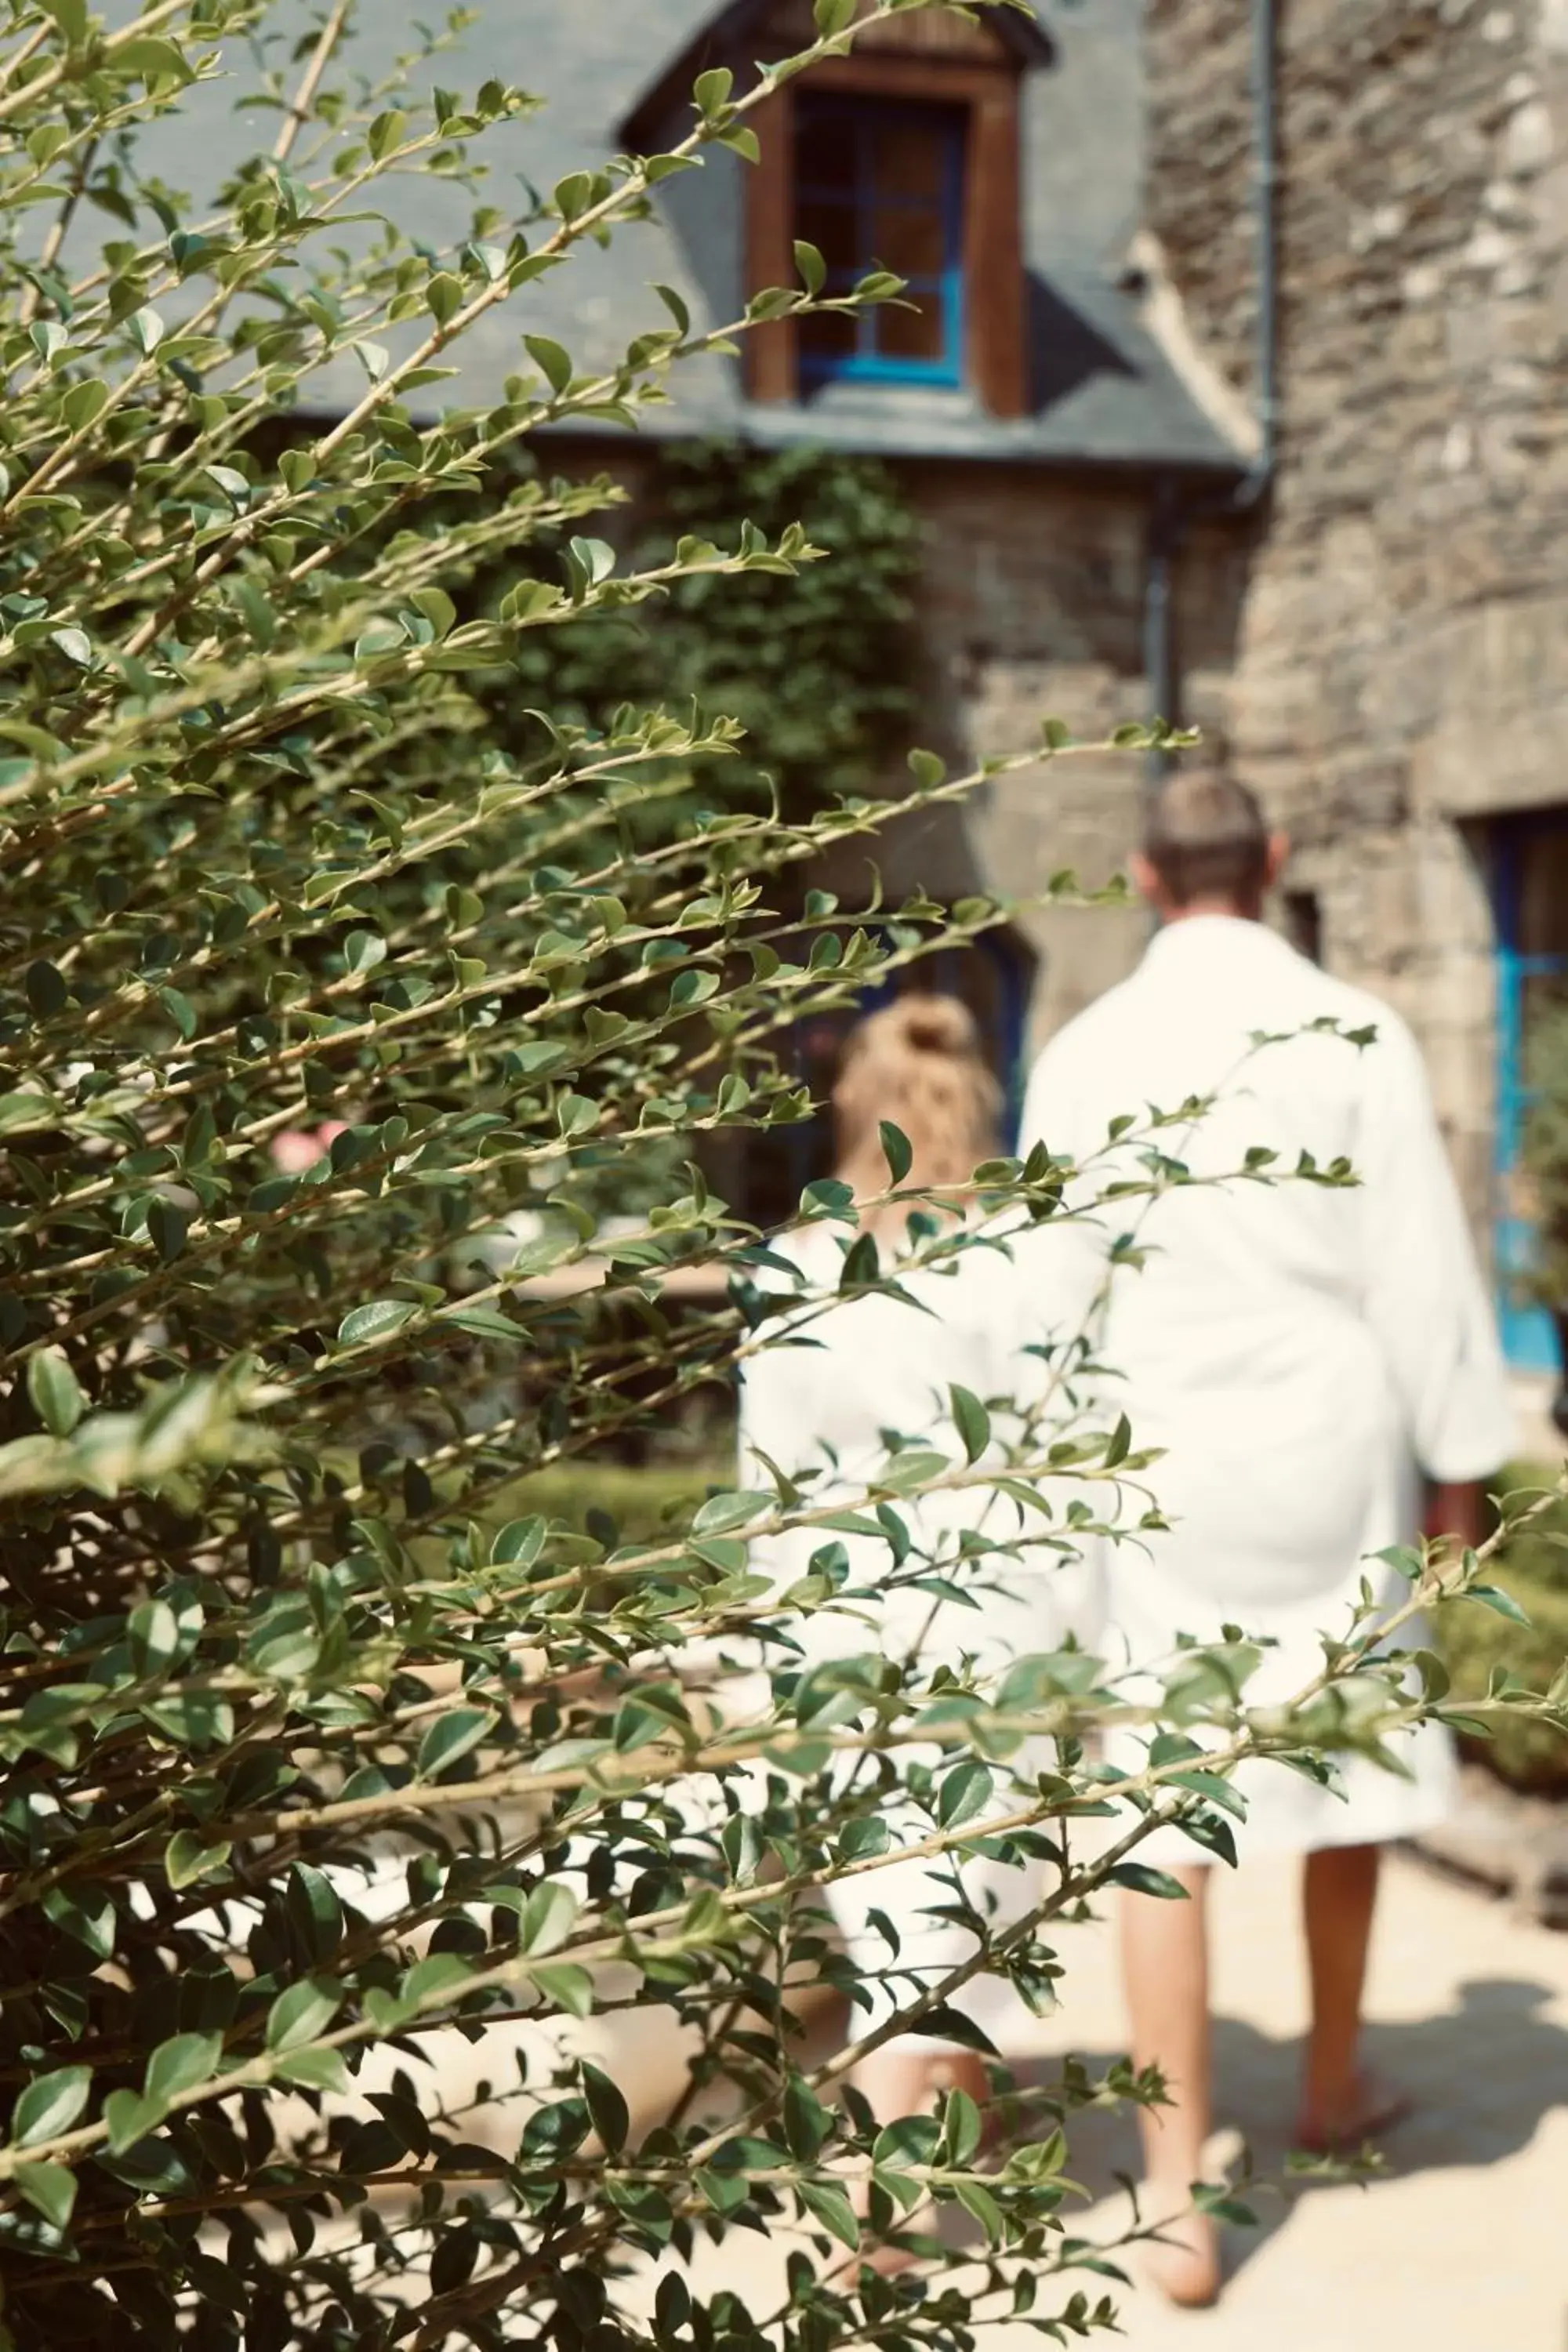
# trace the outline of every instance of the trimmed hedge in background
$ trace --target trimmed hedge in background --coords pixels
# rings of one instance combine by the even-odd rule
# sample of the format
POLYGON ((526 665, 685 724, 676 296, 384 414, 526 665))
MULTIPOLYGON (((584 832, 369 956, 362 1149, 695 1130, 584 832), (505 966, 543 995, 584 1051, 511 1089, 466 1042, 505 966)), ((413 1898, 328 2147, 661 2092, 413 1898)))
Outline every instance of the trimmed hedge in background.
MULTIPOLYGON (((1492 1572, 1492 1581, 1515 1599, 1531 1622, 1521 1625, 1473 1601, 1457 1601, 1439 1610, 1436 1632, 1436 1646, 1452 1676, 1455 1697, 1483 1697, 1498 1670, 1516 1676, 1531 1689, 1545 1692, 1568 1662, 1568 1508, 1554 1505, 1533 1527, 1516 1535, 1492 1572)), ((1512 1717, 1497 1720, 1493 1738, 1467 1742, 1467 1750, 1511 1787, 1534 1793, 1568 1796, 1568 1737, 1546 1719, 1512 1717)), ((1552 1475, 1541 1465, 1519 1465, 1503 1481, 1504 1491, 1528 1490, 1554 1483, 1552 1475)))

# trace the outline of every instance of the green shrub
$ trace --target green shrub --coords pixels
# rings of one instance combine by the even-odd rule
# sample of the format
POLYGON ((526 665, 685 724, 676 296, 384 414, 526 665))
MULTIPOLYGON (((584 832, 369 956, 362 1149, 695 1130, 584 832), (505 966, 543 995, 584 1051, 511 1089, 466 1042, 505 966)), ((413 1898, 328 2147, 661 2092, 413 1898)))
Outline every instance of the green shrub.
POLYGON ((1523 1134, 1523 1165, 1533 1192, 1534 1253, 1526 1285, 1529 1295, 1552 1310, 1568 1310, 1568 1004, 1559 1003, 1547 1009, 1531 1026, 1527 1060, 1530 1097, 1523 1134))
MULTIPOLYGON (((1030 2106, 1024 2139, 983 2167, 979 2111, 960 2093, 884 2132, 841 2079, 855 2052, 805 2068, 779 1989, 831 1965, 810 1896, 844 1872, 885 1868, 911 1804, 937 1856, 986 1843, 1047 1865, 1037 1906, 862 2039, 942 2026, 952 1991, 983 1969, 1048 2000, 1057 1965, 1040 1933, 1121 1873, 1153 1819, 1224 1852, 1226 1787, 1194 1769, 1189 1725, 1215 1727, 1221 1771, 1268 1737, 1368 1744, 1420 1711, 1352 1646, 1335 1667, 1357 1700, 1262 1733, 1237 1702, 1245 1644, 1173 1668, 1151 1773, 1109 1798, 1084 1754, 1119 1695, 1079 1653, 1020 1659, 994 1685, 961 1658, 801 1670, 795 1628, 845 1586, 844 1512, 785 1480, 609 1531, 561 1481, 607 1452, 768 1343, 768 1253, 697 1171, 702 1140, 803 1116, 776 1041, 885 970, 1005 918, 988 904, 893 909, 878 942, 809 896, 805 950, 773 905, 829 845, 981 784, 918 752, 903 803, 839 801, 808 818, 729 806, 665 827, 653 806, 670 772, 701 779, 737 751, 731 720, 629 708, 599 730, 546 712, 529 744, 496 741, 468 684, 523 658, 531 635, 579 628, 700 580, 786 582, 817 556, 802 530, 738 528, 649 572, 580 531, 605 489, 537 477, 453 520, 452 504, 542 426, 634 417, 704 336, 671 304, 601 376, 529 328, 529 289, 718 142, 749 153, 754 94, 706 73, 679 149, 574 174, 509 214, 479 178, 485 142, 530 110, 521 91, 443 89, 437 37, 375 88, 342 62, 346 7, 326 16, 284 77, 263 0, 169 0, 108 30, 79 0, 20 0, 0 50, 6 400, 0 411, 0 2344, 244 2352, 372 2352, 548 2341, 563 2352, 951 2344, 998 2314, 1077 2333, 1110 2323, 1098 2254, 1077 2289, 1057 2127, 1100 2088, 1078 2069, 1030 2106), (656 2007, 696 2045, 688 2099, 635 2146, 624 2095, 572 2039, 596 2004, 656 2007), (137 163, 142 129, 225 71, 240 88, 230 183, 199 216, 137 163), (639 2316, 637 2265, 777 2223, 799 2232, 787 2306, 773 2323, 673 2273, 639 2316), (990 2254, 940 2291, 826 2262, 862 2242, 845 2170, 867 2181, 866 2239, 886 2242, 923 2199, 967 2209, 990 2254), (500 2153, 430 2093, 429 2052, 522 2021, 548 2053, 500 2104, 516 2127, 500 2153), (438 172, 475 188, 469 237, 439 253, 375 224, 388 181, 438 172), (422 421, 469 331, 510 308, 519 369, 498 404, 422 421), (691 1698, 721 1634, 765 1643, 767 1696, 731 1727, 691 1698), (473 609, 482 563, 566 539, 564 578, 473 609), (542 1298, 534 1279, 581 1256, 628 1196, 643 1223, 607 1240, 608 1292, 542 1298), (818 1528, 812 1572, 781 1599, 749 1560, 752 1536, 818 1528), (723 1261, 728 1301, 674 1320, 660 1286, 669 1268, 723 1261), (350 355, 364 383, 352 410, 310 430, 321 368, 350 355), (1066 1822, 1110 1804, 1121 1836, 1098 1860, 1068 1852, 1066 1822), (279 1145, 331 1119, 330 1149, 279 1165, 279 1145), (1051 1740, 1052 1773, 1016 1767, 1026 1734, 1051 1740), (510 1264, 485 1239, 521 1213, 510 1264)), ((958 1390, 941 1446, 897 1440, 848 1528, 886 1546, 886 1581, 937 1597, 1010 1566, 1020 1539, 977 1528, 941 1554, 908 1524, 921 1496, 1009 1484, 1043 1542, 1068 1550, 1143 1510, 1130 1433, 1082 1413, 1065 1437, 958 1390)), ((1044 1217, 1073 1173, 1044 1152, 985 1171, 983 1200, 1044 1217)), ((817 57, 852 41, 855 0, 816 0, 817 57)), ((822 264, 803 247, 800 287, 759 295, 754 320, 809 305, 822 264)), ((843 1265, 851 1295, 889 1280, 866 1232, 843 1265)), ((1147 1112, 1144 1192, 1183 1181, 1147 1112)), ((822 1184, 801 1213, 855 1223, 845 1188, 822 1184)), ((929 1219, 918 1250, 935 1263, 974 1240, 929 1219)), ((1066 752, 1054 722, 991 773, 1066 752)), ((908 1143, 887 1131, 889 1189, 910 1171, 908 1143)))
MULTIPOLYGON (((1540 1694, 1548 1692, 1568 1665, 1568 1508, 1559 1503, 1511 1538, 1496 1566, 1494 1580, 1521 1609, 1530 1622, 1523 1623, 1472 1601, 1456 1601, 1436 1612, 1436 1644, 1453 1679, 1453 1695, 1458 1701, 1483 1698, 1500 1674, 1540 1694)), ((1568 1794, 1568 1735, 1551 1719, 1510 1714, 1498 1719, 1488 1738, 1466 1740, 1467 1750, 1513 1788, 1540 1794, 1568 1794)), ((1521 1495, 1549 1487, 1555 1482, 1546 1474, 1525 1465, 1509 1475, 1504 1489, 1521 1495)))
MULTIPOLYGON (((836 558, 792 580, 756 572, 743 579, 681 581, 660 604, 567 633, 541 635, 511 673, 484 694, 498 732, 517 740, 537 704, 603 726, 626 698, 721 708, 744 724, 746 739, 723 775, 727 801, 765 809, 775 795, 792 816, 877 786, 897 768, 912 738, 918 664, 911 605, 919 562, 919 522, 889 468, 873 459, 804 447, 770 451, 710 442, 669 446, 661 454, 642 499, 648 510, 635 547, 638 569, 667 563, 683 536, 721 537, 739 512, 773 540, 795 520, 836 558)), ((487 597, 506 593, 504 581, 482 582, 487 597)), ((679 800, 659 804, 666 822, 679 800)))

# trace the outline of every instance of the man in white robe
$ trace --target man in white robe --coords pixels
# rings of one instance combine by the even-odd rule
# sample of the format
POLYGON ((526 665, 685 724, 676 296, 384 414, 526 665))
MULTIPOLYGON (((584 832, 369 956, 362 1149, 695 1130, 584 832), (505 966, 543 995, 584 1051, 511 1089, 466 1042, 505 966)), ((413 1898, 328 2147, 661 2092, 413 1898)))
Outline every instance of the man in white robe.
MULTIPOLYGON (((1272 1150, 1284 1181, 1179 1188, 1054 1238, 1081 1260, 1090 1234, 1103 1272, 1107 1244, 1136 1224, 1143 1265, 1118 1269, 1104 1288, 1102 1348, 1139 1444, 1165 1449, 1150 1479, 1171 1532, 1112 1549, 1105 1561, 1106 1618, 1131 1664, 1155 1666, 1184 1634, 1214 1640, 1227 1621, 1272 1642, 1248 1699, 1287 1698, 1322 1667, 1320 1632, 1344 1633, 1363 1574, 1391 1605, 1409 1588, 1371 1555, 1431 1527, 1475 1539, 1482 1481, 1507 1459, 1515 1434, 1496 1329, 1412 1034, 1385 1004, 1322 973, 1259 919, 1288 845, 1268 834, 1253 795, 1229 779, 1182 772, 1159 794, 1134 876, 1161 924, 1138 970, 1058 1034, 1033 1071, 1020 1141, 1094 1164, 1095 1192, 1117 1174, 1142 1175, 1137 1135, 1105 1153, 1110 1121, 1215 1096, 1208 1114, 1154 1139, 1199 1178, 1238 1169, 1254 1146, 1272 1150), (1348 1159, 1360 1184, 1332 1188, 1292 1177, 1303 1151, 1321 1169, 1348 1159), (1313 1022, 1376 1035, 1361 1047, 1313 1022)), ((1447 1732, 1430 1724, 1405 1741, 1410 1781, 1354 1758, 1342 1768, 1342 1797, 1273 1763, 1247 1768, 1237 1781, 1250 1806, 1239 1852, 1301 1852, 1313 2007, 1300 2132, 1316 2145, 1357 2144, 1392 2113, 1358 2064, 1359 2016, 1381 1844, 1427 1827, 1448 1807, 1454 1767, 1447 1732)), ((1135 2060, 1162 2066, 1178 2102, 1147 2125, 1150 2189, 1173 2211, 1199 2177, 1209 2123, 1205 1872, 1194 1844, 1173 1829, 1156 1832, 1140 1854, 1177 1872, 1190 1902, 1124 1897, 1123 1953, 1135 2060)), ((1181 2302, 1211 2301, 1220 2278, 1213 2226, 1192 2216, 1157 2259, 1162 2284, 1181 2302)), ((1114 1761, 1141 1769, 1143 1740, 1128 1734, 1110 1743, 1114 1761)), ((1053 1293, 1052 1228, 1037 1245, 1043 1297, 1053 1293)))

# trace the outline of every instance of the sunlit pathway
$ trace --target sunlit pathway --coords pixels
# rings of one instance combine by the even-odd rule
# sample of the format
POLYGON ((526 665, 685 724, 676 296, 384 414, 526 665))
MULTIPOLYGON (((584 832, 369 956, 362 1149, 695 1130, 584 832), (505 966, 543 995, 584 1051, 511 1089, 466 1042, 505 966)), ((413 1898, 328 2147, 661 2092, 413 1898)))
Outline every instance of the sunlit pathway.
MULTIPOLYGON (((1369 2006, 1371 2060, 1415 2098, 1416 2111, 1387 2141, 1388 2173, 1369 2187, 1309 2187, 1254 2195, 1259 2229, 1229 2234, 1227 2293, 1213 2313, 1175 2315, 1150 2294, 1127 2298, 1123 2320, 1132 2352, 1380 2352, 1417 2341, 1429 2352, 1563 2352, 1568 2346, 1568 1937, 1521 1924, 1508 1911, 1396 1855, 1389 1864, 1369 2006)), ((1245 2137, 1261 2176, 1279 2175, 1289 2137, 1306 1987, 1295 1922, 1295 1871, 1262 1866, 1217 1888, 1216 1981, 1219 2151, 1245 2137)), ((1065 2025, 1054 2046, 1113 2049, 1120 2032, 1113 1976, 1098 1953, 1076 1953, 1065 2025)), ((1131 2135, 1092 2151, 1105 2172, 1131 2160, 1131 2135)), ((1009 2329, 990 2337, 992 2352, 1022 2352, 1024 2339, 1009 2329)), ((1093 2218, 1112 2227, 1123 2207, 1108 2201, 1093 2218)))
MULTIPOLYGON (((1177 2315, 1143 2292, 1123 2296, 1123 2342, 1138 2352, 1387 2352, 1408 2342, 1442 2352, 1568 2352, 1568 1937, 1520 1923, 1510 1912, 1396 1855, 1390 1862, 1372 1987, 1370 2057, 1417 2101, 1416 2112, 1387 2142, 1388 2173, 1372 2185, 1255 2189, 1259 2228, 1228 2235, 1226 2295, 1215 2312, 1177 2315)), ((1262 2179, 1279 2175, 1289 2139, 1304 1997, 1292 1869, 1264 1864, 1216 1890, 1217 2158, 1247 2140, 1262 2179)), ((1039 2062, 1068 2049, 1103 2058, 1122 2042, 1112 1952, 1102 1930, 1075 1929, 1064 1940, 1066 2002, 1026 2058, 1039 2062)), ((1127 2211, 1112 2177, 1137 2163, 1131 2124, 1095 2117, 1078 2126, 1071 2169, 1104 2198, 1088 2211, 1083 2233, 1114 2235, 1127 2211)), ((703 2260, 704 2285, 734 2285, 759 2314, 772 2304, 781 2263, 774 2249, 741 2236, 703 2260)), ((984 2333, 986 2352, 1037 2352, 1038 2335, 999 2326, 984 2333)))

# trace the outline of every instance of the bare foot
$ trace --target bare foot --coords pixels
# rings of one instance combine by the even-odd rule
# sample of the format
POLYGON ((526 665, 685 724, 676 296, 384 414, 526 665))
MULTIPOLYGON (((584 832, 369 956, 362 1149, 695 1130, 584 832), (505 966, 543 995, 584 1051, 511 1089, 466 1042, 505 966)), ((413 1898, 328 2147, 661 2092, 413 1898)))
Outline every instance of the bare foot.
POLYGON ((1211 2217, 1188 2210, 1162 2224, 1160 2240, 1145 2242, 1142 2264, 1149 2280, 1174 2305, 1187 2309, 1211 2306, 1218 2298, 1222 2281, 1217 2230, 1211 2217))
POLYGON ((1308 2103, 1301 2112, 1297 2132, 1298 2145, 1313 2155, 1353 2152, 1404 2120, 1411 2111, 1412 2100, 1396 2087, 1365 2072, 1357 2074, 1341 2095, 1308 2103))

